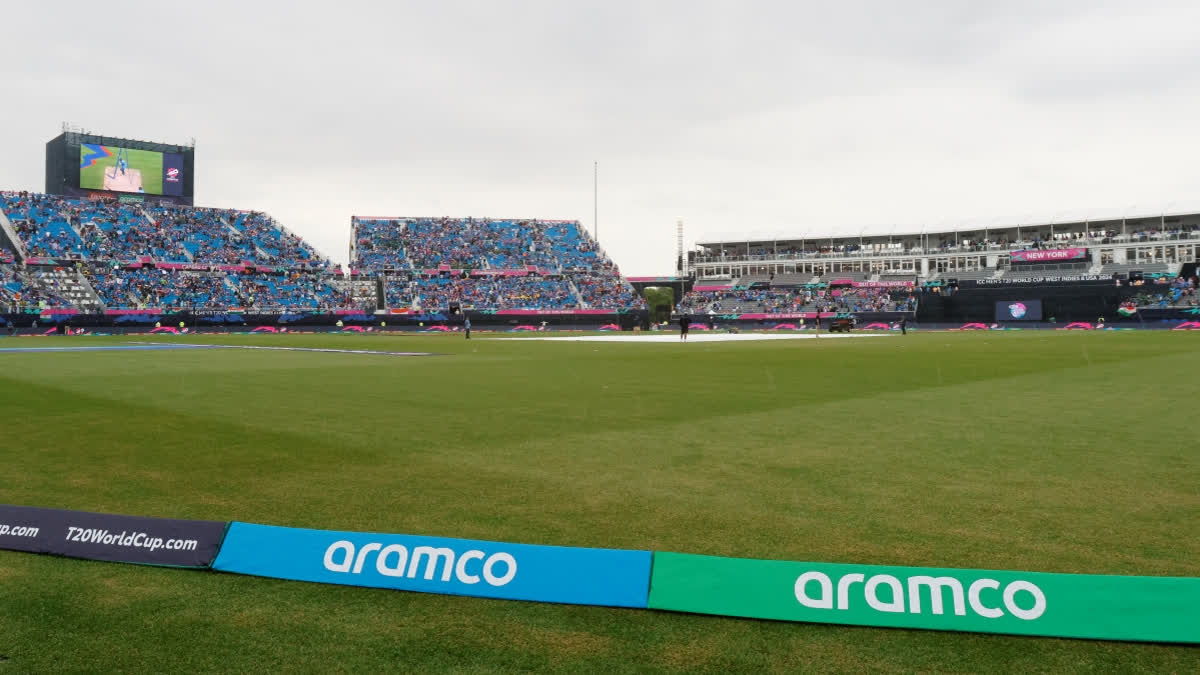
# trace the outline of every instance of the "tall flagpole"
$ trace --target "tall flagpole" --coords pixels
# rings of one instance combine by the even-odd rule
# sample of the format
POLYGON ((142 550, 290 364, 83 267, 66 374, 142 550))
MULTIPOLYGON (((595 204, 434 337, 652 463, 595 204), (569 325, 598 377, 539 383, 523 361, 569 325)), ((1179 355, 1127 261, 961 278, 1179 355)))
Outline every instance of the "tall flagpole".
POLYGON ((594 199, 593 230, 594 228, 593 236, 598 245, 598 161, 594 161, 594 178, 593 193, 594 199))

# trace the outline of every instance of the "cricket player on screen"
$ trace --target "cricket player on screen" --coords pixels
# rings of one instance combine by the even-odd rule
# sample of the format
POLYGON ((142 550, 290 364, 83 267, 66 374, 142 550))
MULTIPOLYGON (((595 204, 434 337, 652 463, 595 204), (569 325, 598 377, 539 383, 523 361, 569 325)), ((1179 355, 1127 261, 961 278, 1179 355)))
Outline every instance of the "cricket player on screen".
POLYGON ((126 150, 122 148, 118 148, 117 158, 113 168, 112 174, 107 177, 113 179, 117 179, 118 173, 122 176, 126 175, 126 171, 128 167, 128 163, 127 159, 126 150))

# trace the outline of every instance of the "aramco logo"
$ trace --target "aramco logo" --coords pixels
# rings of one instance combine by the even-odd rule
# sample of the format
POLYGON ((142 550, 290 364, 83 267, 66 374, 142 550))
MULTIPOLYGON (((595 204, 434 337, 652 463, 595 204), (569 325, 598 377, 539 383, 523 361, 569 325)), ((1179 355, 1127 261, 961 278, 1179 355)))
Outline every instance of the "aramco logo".
POLYGON ((1046 599, 1042 589, 1030 582, 1016 579, 1002 588, 999 581, 986 578, 975 580, 964 590, 963 583, 952 577, 911 576, 903 583, 895 576, 880 573, 867 578, 864 574, 854 573, 841 576, 835 584, 825 573, 811 571, 800 575, 795 582, 794 593, 800 604, 813 609, 850 610, 852 598, 878 612, 923 614, 922 588, 929 599, 929 612, 940 616, 946 611, 945 592, 949 593, 953 614, 965 617, 968 607, 974 614, 991 619, 1003 617, 1006 613, 1023 620, 1036 620, 1046 611, 1046 599), (888 588, 884 598, 880 597, 880 587, 888 588), (856 584, 863 584, 857 592, 852 588, 856 584), (1030 597, 1019 598, 1019 592, 1030 597))
POLYGON ((450 582, 452 577, 461 583, 471 585, 484 581, 489 585, 497 587, 507 585, 517 575, 517 563, 513 556, 505 552, 499 552, 488 555, 478 550, 470 550, 458 555, 453 549, 442 547, 418 546, 409 551, 407 547, 397 544, 384 546, 380 543, 368 543, 357 549, 351 541, 341 540, 330 545, 325 551, 324 566, 328 571, 360 575, 371 554, 375 553, 375 571, 383 576, 417 578, 419 571, 425 580, 433 580, 440 565, 442 582, 450 582), (467 566, 474 564, 474 571, 467 566))

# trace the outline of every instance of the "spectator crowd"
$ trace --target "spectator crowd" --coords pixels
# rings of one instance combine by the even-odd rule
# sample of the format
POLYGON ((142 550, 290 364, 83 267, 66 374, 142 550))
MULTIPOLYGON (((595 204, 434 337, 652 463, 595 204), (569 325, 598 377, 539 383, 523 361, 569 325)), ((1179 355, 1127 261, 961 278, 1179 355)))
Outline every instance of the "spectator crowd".
POLYGON ((360 269, 421 271, 445 265, 453 269, 522 269, 531 265, 551 271, 612 273, 616 268, 574 221, 557 221, 473 218, 356 218, 352 222, 355 251, 352 267, 360 269))
POLYGON ((818 307, 823 311, 864 312, 915 311, 917 302, 908 290, 895 290, 883 288, 847 287, 834 289, 792 288, 732 288, 715 290, 693 291, 686 294, 677 306, 679 312, 703 314, 732 313, 766 313, 770 314, 817 311, 818 307))
POLYGON ((123 268, 118 265, 85 268, 85 275, 105 304, 112 309, 204 309, 241 308, 247 310, 271 310, 314 311, 356 306, 347 292, 336 289, 328 278, 319 274, 298 270, 275 274, 264 273, 246 274, 152 268, 123 268))
POLYGON ((72 303, 65 295, 61 278, 50 270, 39 268, 22 269, 11 264, 0 264, 0 308, 7 312, 16 312, 39 309, 71 307, 72 303))
POLYGON ((254 264, 291 268, 324 269, 331 264, 298 237, 284 229, 264 214, 181 206, 126 204, 111 199, 87 200, 25 192, 0 193, 0 206, 8 216, 28 256, 69 259, 137 261, 146 258, 159 262, 192 262, 210 264, 254 264))
POLYGON ((385 290, 388 307, 446 308, 452 303, 467 308, 560 310, 578 308, 605 309, 632 309, 644 307, 644 301, 620 275, 619 270, 575 221, 560 221, 472 218, 353 218, 354 251, 352 268, 367 271, 390 271, 385 290), (457 277, 453 273, 476 271, 520 270, 522 274, 457 277))
POLYGON ((1154 286, 1149 286, 1144 282, 1132 285, 1140 289, 1132 299, 1136 306, 1147 308, 1155 307, 1159 308, 1178 307, 1200 307, 1200 298, 1197 294, 1197 284, 1200 280, 1194 276, 1192 278, 1159 276, 1151 281, 1154 286), (1158 290, 1149 290, 1156 287, 1158 290))

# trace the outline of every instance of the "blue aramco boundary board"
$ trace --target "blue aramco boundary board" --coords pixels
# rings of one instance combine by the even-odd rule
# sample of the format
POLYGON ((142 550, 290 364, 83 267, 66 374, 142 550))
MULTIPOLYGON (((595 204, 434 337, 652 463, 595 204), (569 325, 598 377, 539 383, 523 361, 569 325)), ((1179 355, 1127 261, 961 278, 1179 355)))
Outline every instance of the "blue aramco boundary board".
POLYGON ((346 532, 281 527, 233 522, 213 568, 220 571, 295 580, 421 592, 560 603, 642 608, 647 605, 651 552, 533 545, 397 534, 346 532))

